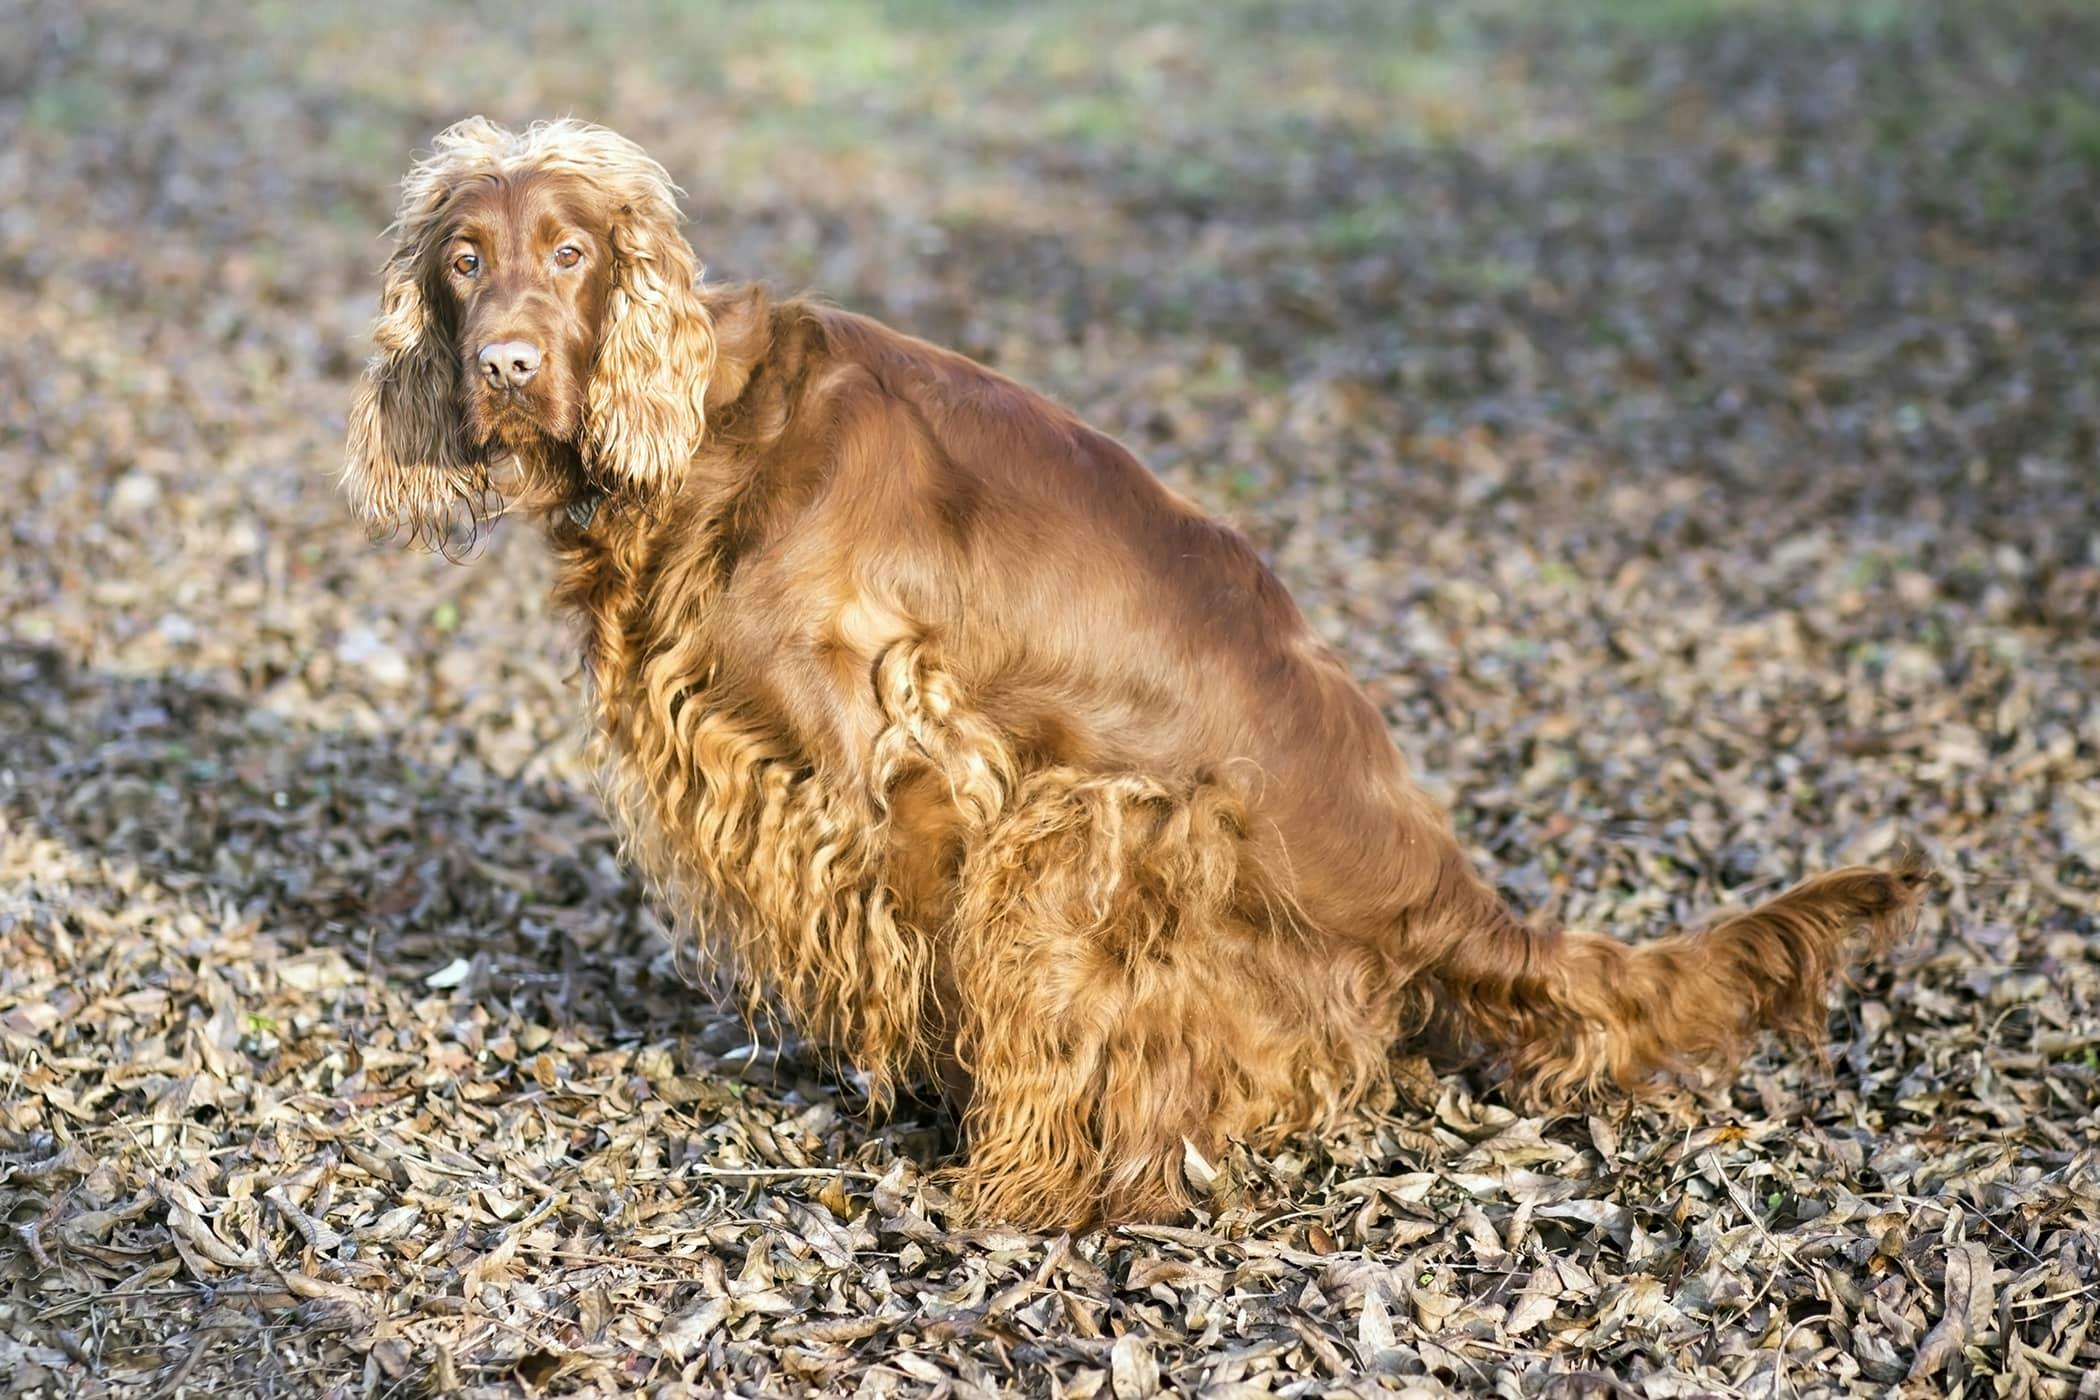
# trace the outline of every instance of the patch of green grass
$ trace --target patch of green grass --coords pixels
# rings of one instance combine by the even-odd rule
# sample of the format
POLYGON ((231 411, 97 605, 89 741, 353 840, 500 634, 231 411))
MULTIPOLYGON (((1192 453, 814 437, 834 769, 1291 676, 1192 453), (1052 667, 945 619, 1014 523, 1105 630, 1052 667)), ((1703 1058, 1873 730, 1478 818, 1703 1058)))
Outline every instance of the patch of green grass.
POLYGON ((1773 232, 1782 232, 1802 225, 1819 225, 1835 228, 1847 227, 1860 213, 1856 197, 1837 187, 1789 184, 1776 184, 1758 203, 1754 216, 1760 225, 1773 232))
POLYGON ((100 118, 113 103, 113 95, 104 87, 83 79, 61 78, 38 86, 31 91, 25 104, 25 116, 29 124, 68 134, 83 130, 100 118))
POLYGON ((1403 49, 1362 59, 1379 86, 1396 93, 1420 95, 1455 94, 1478 74, 1471 65, 1445 52, 1403 49))
POLYGON ((1249 467, 1239 467, 1227 475, 1225 486, 1228 496, 1236 502, 1258 500, 1263 494, 1264 480, 1261 474, 1249 467))
POLYGON ((2059 89, 2011 101, 1975 101, 1951 113, 1952 147, 1981 164, 2033 164, 2058 153, 2085 163, 2100 164, 2100 104, 2076 90, 2059 89))
POLYGON ((1221 199, 1233 189, 1235 183, 1231 171, 1220 162, 1202 156, 1183 156, 1155 165, 1152 172, 1156 181, 1165 192, 1177 198, 1201 203, 1221 199))
POLYGON ((2082 162, 2100 165, 2100 104, 2078 92, 2065 90, 2049 94, 2045 100, 2051 123, 2057 131, 2065 153, 2082 162))
POLYGON ((1406 234, 1408 219, 1405 211, 1398 203, 1374 202, 1341 209, 1319 220, 1312 229, 1312 238, 1316 248, 1325 253, 1343 256, 1387 250, 1397 245, 1406 234))
POLYGON ((1620 30, 1660 38, 1679 38, 1722 27, 1790 25, 1871 37, 1883 34, 1908 19, 1915 11, 1915 0, 1850 0, 1838 6, 1815 0, 1593 0, 1561 7, 1558 17, 1587 20, 1620 30))
POLYGON ((1056 138, 1101 143, 1136 141, 1142 138, 1150 127, 1141 108, 1137 103, 1097 94, 1077 94, 1051 99, 1042 110, 1041 120, 1043 133, 1056 138))
POLYGON ((1640 87, 1625 83, 1603 83, 1592 88, 1587 96, 1592 118, 1607 125, 1624 125, 1646 119, 1655 105, 1654 97, 1640 87))
POLYGON ((1869 551, 1853 558, 1846 566, 1843 579, 1846 586, 1857 589, 1878 587, 1910 564, 1906 557, 1882 551, 1869 551))
POLYGON ((1530 271, 1521 264, 1491 255, 1473 257, 1441 257, 1430 264, 1435 280, 1474 296, 1491 297, 1522 289, 1530 282, 1530 271))
POLYGON ((332 159, 347 167, 383 169, 400 160, 399 136, 390 123, 354 120, 332 122, 325 136, 326 148, 332 159))
POLYGON ((1205 363, 1191 373, 1184 386, 1186 393, 1195 398, 1204 398, 1242 395, 1248 387, 1248 379, 1243 362, 1236 353, 1223 353, 1207 357, 1205 363))

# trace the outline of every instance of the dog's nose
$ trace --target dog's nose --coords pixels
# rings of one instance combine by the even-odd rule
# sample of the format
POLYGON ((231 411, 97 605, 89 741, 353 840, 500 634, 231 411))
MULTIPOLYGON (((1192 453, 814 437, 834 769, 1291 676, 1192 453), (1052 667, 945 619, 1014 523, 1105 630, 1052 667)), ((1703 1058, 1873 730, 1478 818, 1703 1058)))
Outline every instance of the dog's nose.
POLYGON ((542 352, 535 346, 519 340, 488 344, 479 352, 478 361, 485 380, 492 388, 509 389, 523 388, 534 377, 542 362, 542 352))

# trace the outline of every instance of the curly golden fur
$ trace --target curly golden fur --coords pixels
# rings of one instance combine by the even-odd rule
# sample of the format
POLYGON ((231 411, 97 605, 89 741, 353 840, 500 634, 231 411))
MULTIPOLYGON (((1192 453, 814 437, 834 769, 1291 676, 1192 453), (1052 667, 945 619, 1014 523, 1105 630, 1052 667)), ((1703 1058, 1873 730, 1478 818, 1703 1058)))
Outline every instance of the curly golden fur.
POLYGON ((503 508, 539 517, 562 566, 557 601, 580 620, 598 758, 628 847, 687 931, 733 968, 745 992, 863 1071, 879 1101, 915 1077, 938 1081, 960 1104, 967 1154, 952 1179, 979 1215, 1045 1227, 1177 1215, 1193 1202, 1184 1154, 1334 1122, 1383 1079, 1396 1041, 1429 1033, 1508 1070, 1514 1091, 1545 1103, 1732 1063, 1764 1029, 1816 1042, 1849 935, 1884 945, 1912 923, 1926 876, 1922 862, 1835 871, 1697 932, 1630 947, 1595 934, 1527 928, 1467 864, 1445 816, 1411 780, 1380 716, 1241 536, 1168 491, 1123 449, 1058 406, 968 360, 845 312, 748 288, 703 289, 665 171, 622 137, 572 121, 511 133, 477 118, 448 129, 406 179, 371 360, 352 409, 346 489, 362 515, 434 542, 503 508))

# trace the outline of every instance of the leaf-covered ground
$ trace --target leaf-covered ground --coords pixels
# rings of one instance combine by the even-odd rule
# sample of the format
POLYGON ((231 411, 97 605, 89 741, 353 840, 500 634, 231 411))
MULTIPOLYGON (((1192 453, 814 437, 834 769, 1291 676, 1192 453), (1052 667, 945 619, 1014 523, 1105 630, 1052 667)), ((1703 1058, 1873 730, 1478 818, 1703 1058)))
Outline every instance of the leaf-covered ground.
POLYGON ((2100 13, 2078 0, 1572 0, 1325 0, 999 8, 914 4, 428 6, 9 0, 0 30, 0 1395, 799 1393, 1710 1395, 2094 1395, 2100 1156, 2100 13), (642 139, 691 190, 692 236, 716 274, 811 288, 986 359, 1072 403, 1253 536, 1362 677, 1486 864, 1527 910, 1637 938, 1825 866, 1919 840, 1947 875, 1920 936, 1835 1005, 1827 1070, 1773 1055, 1700 1097, 1542 1120, 1512 1113, 1485 1084, 1401 1059, 1397 1100, 1343 1137, 1218 1162, 1217 1209, 1185 1226, 1049 1239, 953 1228, 926 1176, 953 1132, 930 1104, 871 1123, 849 1079, 713 1007, 671 956, 578 770, 572 653, 534 540, 502 532, 471 568, 369 544, 331 489, 395 179, 435 128, 476 109, 507 121, 573 111, 642 139))

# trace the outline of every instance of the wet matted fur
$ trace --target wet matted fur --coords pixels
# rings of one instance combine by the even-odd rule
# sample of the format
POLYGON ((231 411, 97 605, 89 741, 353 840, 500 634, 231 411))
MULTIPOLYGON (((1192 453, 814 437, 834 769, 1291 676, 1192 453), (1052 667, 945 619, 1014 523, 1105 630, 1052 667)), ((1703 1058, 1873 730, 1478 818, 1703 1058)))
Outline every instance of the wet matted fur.
POLYGON ((448 129, 406 180, 373 357, 353 404, 346 488, 363 515, 438 543, 504 509, 539 519, 561 563, 557 601, 580 621, 596 752, 628 847, 688 933, 732 968, 744 991, 864 1072, 879 1100, 913 1077, 937 1080, 961 1106, 966 1155, 952 1179, 977 1214, 1043 1227, 1176 1215, 1191 1203, 1184 1153, 1331 1123, 1380 1081, 1396 1042, 1429 1031, 1509 1070, 1513 1093, 1546 1103, 1730 1064, 1767 1028, 1814 1044, 1848 937, 1884 946, 1912 923, 1927 873, 1918 860, 1831 872, 1697 932, 1630 947, 1594 933, 1527 928, 1468 865, 1443 812, 1413 783, 1378 713, 1241 536, 1166 489, 1121 447, 1053 403, 969 360, 840 310, 744 288, 703 288, 665 171, 622 137, 573 121, 510 132, 477 118, 448 129), (499 384, 477 353, 517 342, 545 353, 529 383, 499 384))

